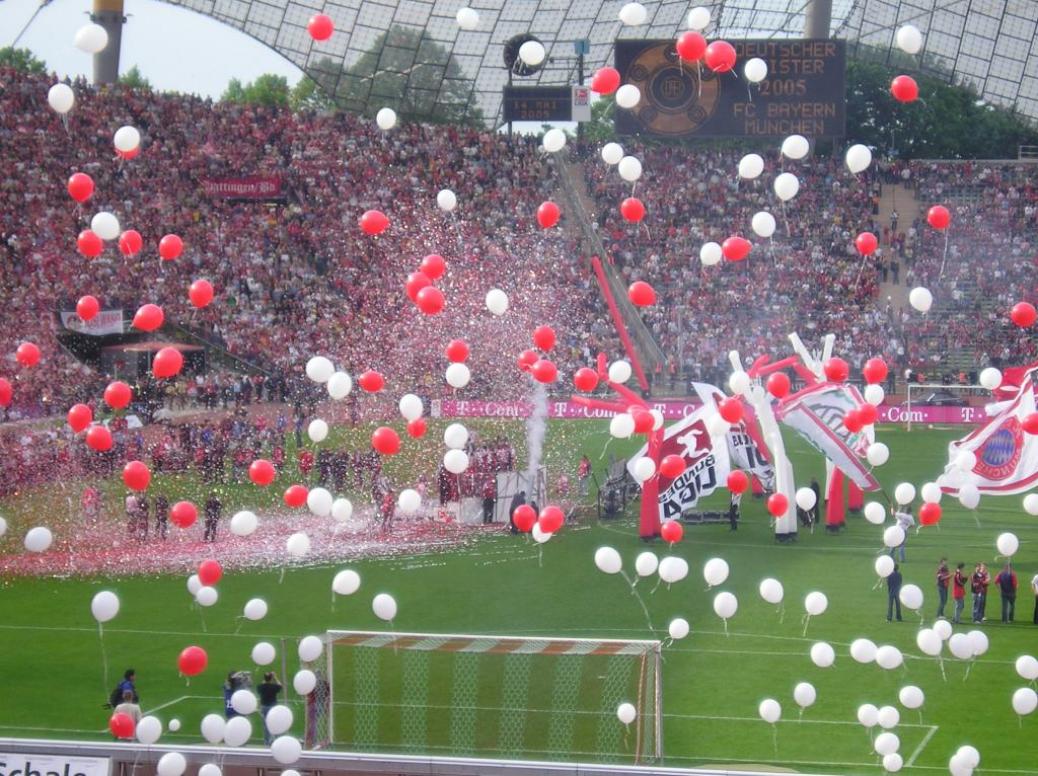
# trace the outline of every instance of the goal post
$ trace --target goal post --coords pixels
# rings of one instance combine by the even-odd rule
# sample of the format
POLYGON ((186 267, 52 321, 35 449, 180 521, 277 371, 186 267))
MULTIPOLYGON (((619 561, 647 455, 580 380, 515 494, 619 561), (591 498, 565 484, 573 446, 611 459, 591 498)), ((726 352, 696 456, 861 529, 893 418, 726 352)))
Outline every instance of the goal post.
MULTIPOLYGON (((906 431, 912 431, 913 422, 919 424, 925 423, 922 407, 932 405, 927 400, 930 395, 942 392, 956 396, 960 396, 965 400, 975 395, 990 396, 990 391, 979 385, 958 384, 908 383, 907 388, 907 395, 902 419, 906 425, 906 431)), ((964 419, 971 419, 975 416, 979 418, 983 416, 983 412, 975 410, 964 415, 964 419)), ((968 409, 968 402, 963 409, 968 409)))
POLYGON ((362 631, 327 631, 323 676, 329 692, 307 715, 307 737, 314 745, 358 751, 507 759, 525 759, 643 764, 659 763, 662 758, 662 708, 661 641, 652 640, 589 639, 362 631), (636 708, 636 719, 627 726, 618 719, 617 708, 627 702, 636 708))

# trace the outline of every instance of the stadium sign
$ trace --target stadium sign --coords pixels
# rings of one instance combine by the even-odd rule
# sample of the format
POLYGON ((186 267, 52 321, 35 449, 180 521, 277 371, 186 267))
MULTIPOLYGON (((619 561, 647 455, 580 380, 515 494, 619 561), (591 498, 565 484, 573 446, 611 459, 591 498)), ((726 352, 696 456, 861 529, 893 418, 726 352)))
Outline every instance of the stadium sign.
POLYGON ((585 86, 505 86, 504 90, 503 105, 504 122, 523 121, 549 122, 556 121, 589 121, 591 117, 590 108, 590 89, 585 86))
POLYGON ((97 757, 71 757, 60 755, 45 755, 0 753, 0 776, 110 776, 110 759, 97 757))
POLYGON ((737 52, 737 68, 725 73, 715 73, 704 66, 685 63, 677 56, 674 39, 662 40, 616 40, 615 62, 624 82, 638 87, 642 99, 632 110, 616 110, 615 128, 621 134, 646 134, 669 137, 745 137, 776 138, 798 133, 809 138, 838 137, 845 135, 846 100, 845 87, 846 42, 826 39, 750 39, 731 42, 737 52), (768 65, 768 76, 758 84, 748 83, 742 72, 742 63, 752 58, 762 58, 768 65))
POLYGON ((59 315, 63 328, 80 334, 92 336, 104 336, 124 333, 124 311, 120 309, 109 309, 100 311, 90 321, 85 321, 74 311, 61 311, 59 315))
POLYGON ((202 179, 201 184, 207 196, 215 198, 246 200, 276 200, 284 198, 281 178, 276 176, 251 176, 238 178, 202 179))

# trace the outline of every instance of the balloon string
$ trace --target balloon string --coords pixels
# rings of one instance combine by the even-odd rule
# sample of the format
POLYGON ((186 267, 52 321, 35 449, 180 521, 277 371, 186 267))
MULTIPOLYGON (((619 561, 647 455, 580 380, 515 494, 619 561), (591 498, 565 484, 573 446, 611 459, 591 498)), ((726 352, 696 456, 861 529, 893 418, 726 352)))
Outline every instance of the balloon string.
POLYGON ((786 211, 786 205, 785 200, 780 200, 783 219, 786 229, 787 237, 791 237, 791 232, 786 211))
POLYGON ((654 594, 659 587, 662 581, 662 578, 659 578, 656 583, 656 584, 652 589, 650 592, 650 595, 654 594))
POLYGON ((543 568, 543 546, 539 544, 538 549, 538 566, 543 568))
POLYGON ((722 617, 723 621, 724 630, 726 638, 730 635, 729 634, 727 622, 727 618, 723 618, 722 617))
POLYGON ((938 279, 939 281, 942 276, 945 268, 949 245, 949 235, 947 230, 945 230, 945 241, 943 254, 941 267, 938 279))
POLYGON ((107 692, 109 683, 107 658, 103 635, 103 626, 101 622, 98 622, 98 630, 100 647, 102 664, 103 682, 104 691, 107 692))
POLYGON ((621 570, 620 574, 630 586, 631 593, 638 601, 646 618, 646 621, 650 632, 654 632, 654 628, 651 622, 651 618, 647 607, 644 601, 636 589, 625 571, 621 570))
POLYGON ((945 670, 944 662, 943 661, 943 657, 939 656, 937 657, 943 681, 947 682, 947 678, 945 670))
POLYGON ((784 621, 785 612, 785 608, 783 604, 779 604, 777 608, 779 615, 779 624, 782 624, 784 621))
POLYGON ((804 618, 803 636, 806 637, 811 615, 807 614, 804 618))
POLYGON ((971 659, 967 665, 967 668, 963 680, 964 684, 968 680, 972 668, 975 661, 971 659))
POLYGON ((278 583, 279 585, 283 583, 285 575, 286 570, 284 566, 282 566, 279 578, 279 582, 278 583))
POLYGON ((777 733, 777 726, 772 722, 772 728, 773 748, 775 753, 778 754, 777 733))
POLYGON ((203 633, 207 633, 207 628, 204 616, 204 610, 200 607, 199 611, 202 629, 203 633))

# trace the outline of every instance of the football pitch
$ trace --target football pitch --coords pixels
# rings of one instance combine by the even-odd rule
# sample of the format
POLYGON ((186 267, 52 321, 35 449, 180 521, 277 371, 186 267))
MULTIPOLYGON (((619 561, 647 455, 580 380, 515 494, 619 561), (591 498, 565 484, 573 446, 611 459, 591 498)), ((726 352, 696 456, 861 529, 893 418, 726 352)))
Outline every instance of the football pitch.
MULTIPOLYGON (((872 566, 882 549, 881 529, 852 514, 842 534, 801 531, 796 543, 776 545, 762 501, 745 498, 739 531, 720 525, 687 526, 682 543, 646 545, 637 539, 636 502, 622 518, 600 522, 590 514, 544 543, 488 532, 453 549, 323 565, 227 572, 219 584, 220 601, 203 612, 193 605, 182 575, 134 575, 130 567, 92 578, 8 577, 0 589, 0 667, 8 700, 0 709, 0 736, 107 739, 106 696, 124 667, 136 667, 143 710, 183 723, 179 733, 163 733, 163 743, 200 743, 199 722, 206 713, 222 713, 221 685, 229 670, 263 671, 249 657, 254 643, 268 640, 278 649, 277 668, 296 714, 292 733, 303 737, 304 704, 291 691, 298 638, 331 630, 388 630, 370 608, 375 593, 392 593, 400 608, 391 628, 399 632, 483 634, 531 638, 666 640, 669 620, 686 617, 692 632, 662 649, 662 764, 675 766, 759 764, 809 772, 876 773, 882 770, 870 733, 856 721, 859 705, 894 706, 901 714, 896 733, 907 774, 946 773, 948 760, 964 743, 978 747, 985 774, 1034 774, 1038 760, 1038 714, 1019 719, 1009 704, 1014 689, 1026 685, 1013 668, 1017 656, 1038 653, 1038 626, 1031 624, 1030 578, 1038 571, 1038 520, 1020 509, 1020 497, 984 497, 976 516, 945 496, 942 522, 909 537, 903 580, 924 590, 923 619, 931 624, 936 609, 935 568, 940 556, 968 566, 984 560, 997 574, 995 539, 1003 530, 1016 532, 1022 543, 1014 562, 1020 582, 1015 624, 999 624, 999 596, 993 585, 983 626, 963 623, 956 633, 979 627, 990 637, 990 650, 974 661, 960 661, 944 652, 944 669, 915 646, 921 615, 906 611, 903 622, 886 622, 886 594, 872 566), (597 571, 593 555, 603 544, 617 548, 632 579, 635 557, 645 549, 686 558, 689 577, 669 587, 644 578, 635 588, 646 610, 622 578, 597 571), (905 666, 891 671, 853 661, 848 645, 859 636, 903 650, 905 666), (117 592, 123 606, 100 640, 89 601, 102 588, 117 592), (188 682, 177 674, 176 655, 192 643, 209 653, 208 671, 188 682), (330 580, 344 566, 359 571, 360 591, 332 602, 330 580), (708 591, 701 569, 712 556, 726 559, 732 572, 725 584, 708 591), (726 627, 711 608, 717 591, 734 592, 740 607, 726 627), (780 608, 762 601, 757 587, 766 576, 781 580, 786 595, 780 608), (828 595, 828 610, 804 624, 803 596, 816 589, 828 595), (897 691, 907 684, 922 688, 926 700, 918 712, 900 706, 897 691), (820 640, 833 646, 837 658, 830 668, 816 668, 808 652, 820 640), (818 690, 815 703, 800 713, 791 693, 798 682, 809 682, 818 690), (239 617, 247 599, 265 598, 270 614, 257 623, 239 617), (782 703, 782 719, 773 727, 756 712, 765 697, 782 703)), ((604 691, 612 671, 600 657, 532 658, 518 669, 501 660, 435 653, 420 661, 407 651, 382 650, 377 666, 335 654, 332 704, 335 747, 368 751, 635 762, 639 738, 615 719, 615 698, 637 693, 635 680, 604 691)), ((919 485, 937 477, 956 431, 883 429, 877 435, 891 447, 891 461, 876 471, 887 493, 901 480, 919 485)), ((547 462, 572 472, 586 450, 600 472, 609 453, 629 455, 635 445, 609 440, 604 422, 554 421, 546 439, 547 462)), ((22 553, 21 536, 57 508, 53 489, 40 489, 0 503, 11 527, 0 543, 0 553, 22 553)), ((434 422, 425 445, 393 462, 394 471, 435 469, 444 423, 434 422)), ((261 517, 291 479, 287 475, 259 499, 251 486, 229 487, 223 497, 229 509, 255 505, 261 517)), ((787 434, 799 485, 824 474, 821 457, 787 434)), ((175 482, 157 476, 155 487, 201 499, 202 487, 188 476, 175 482)), ((520 423, 466 425, 514 437, 522 459, 520 423)), ((719 492, 702 506, 721 507, 728 495, 719 492)), ((362 439, 369 429, 335 436, 362 439)), ((261 743, 258 721, 250 744, 261 743)))

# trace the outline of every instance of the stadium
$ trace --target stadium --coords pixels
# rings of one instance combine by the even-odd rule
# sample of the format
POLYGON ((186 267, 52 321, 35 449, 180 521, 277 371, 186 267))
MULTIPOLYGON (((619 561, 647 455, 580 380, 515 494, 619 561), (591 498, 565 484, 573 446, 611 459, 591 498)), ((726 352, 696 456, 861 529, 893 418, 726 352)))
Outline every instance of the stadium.
POLYGON ((524 774, 1038 774, 1038 412, 1035 406, 1038 225, 1038 4, 1019 0, 509 0, 43 0, 0 4, 0 659, 8 700, 0 711, 0 776, 276 776, 524 774))

